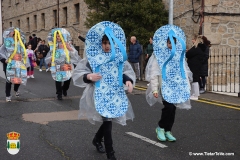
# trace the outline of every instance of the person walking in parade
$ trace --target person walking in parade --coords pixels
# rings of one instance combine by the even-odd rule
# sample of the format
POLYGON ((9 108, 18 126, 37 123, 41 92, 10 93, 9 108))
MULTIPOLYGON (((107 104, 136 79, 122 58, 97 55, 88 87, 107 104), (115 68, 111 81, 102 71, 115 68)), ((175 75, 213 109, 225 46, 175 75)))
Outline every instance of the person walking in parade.
POLYGON ((56 28, 51 30, 48 36, 48 42, 50 46, 50 50, 47 55, 45 61, 47 65, 48 63, 51 67, 50 71, 51 69, 52 78, 55 80, 56 92, 58 100, 62 100, 62 95, 67 96, 67 91, 69 88, 71 80, 73 69, 75 64, 76 65, 81 59, 81 58, 78 54, 77 50, 70 44, 71 38, 70 34, 66 29, 62 28, 56 28))
POLYGON ((80 101, 79 119, 86 118, 95 125, 95 121, 100 121, 102 124, 93 139, 92 143, 100 153, 107 153, 107 159, 112 160, 116 159, 114 149, 113 151, 112 128, 112 121, 126 126, 126 120, 135 118, 130 102, 127 97, 124 90, 124 83, 128 88, 128 92, 132 92, 133 86, 135 83, 135 74, 131 66, 127 61, 125 34, 120 26, 114 23, 108 21, 104 21, 97 24, 90 29, 87 34, 85 44, 87 58, 79 62, 73 73, 73 81, 75 86, 82 87, 86 87, 80 101), (104 138, 104 142, 105 150, 102 144, 102 138, 104 138), (91 49, 95 47, 95 50, 91 49))
POLYGON ((13 83, 14 85, 14 89, 16 98, 17 97, 19 97, 19 88, 20 84, 22 84, 26 85, 27 79, 27 66, 29 66, 28 59, 25 47, 25 37, 23 32, 18 28, 11 27, 4 31, 3 36, 4 42, 0 49, 0 60, 3 64, 3 70, 5 74, 6 78, 6 84, 5 88, 6 98, 6 102, 10 102, 11 100, 11 87, 13 83))
POLYGON ((162 110, 162 114, 156 129, 157 137, 160 141, 165 141, 167 140, 173 142, 177 140, 172 133, 172 129, 175 119, 176 107, 184 109, 191 109, 190 100, 190 82, 192 78, 192 74, 187 65, 184 59, 185 58, 186 42, 186 38, 182 29, 176 26, 172 25, 165 25, 158 29, 155 33, 153 39, 153 47, 154 51, 148 62, 146 69, 146 80, 150 82, 150 83, 146 92, 146 99, 150 106, 158 102, 162 103, 164 107, 162 110), (178 50, 175 49, 178 48, 178 50))

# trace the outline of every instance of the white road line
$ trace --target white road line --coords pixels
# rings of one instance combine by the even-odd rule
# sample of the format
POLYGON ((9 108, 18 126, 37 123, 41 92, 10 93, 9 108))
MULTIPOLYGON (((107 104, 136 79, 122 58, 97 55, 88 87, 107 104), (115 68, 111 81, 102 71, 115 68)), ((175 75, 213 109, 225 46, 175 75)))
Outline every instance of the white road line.
POLYGON ((168 147, 167 146, 158 142, 152 140, 148 138, 142 136, 134 133, 132 132, 126 132, 126 134, 128 134, 132 136, 140 139, 147 142, 162 148, 168 147))

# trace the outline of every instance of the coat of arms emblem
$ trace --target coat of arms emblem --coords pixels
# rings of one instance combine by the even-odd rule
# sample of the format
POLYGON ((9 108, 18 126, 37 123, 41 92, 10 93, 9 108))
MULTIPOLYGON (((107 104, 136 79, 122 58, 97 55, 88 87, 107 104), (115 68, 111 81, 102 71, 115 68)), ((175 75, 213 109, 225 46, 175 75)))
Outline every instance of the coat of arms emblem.
POLYGON ((13 131, 8 133, 7 134, 7 139, 8 137, 7 144, 7 149, 10 154, 14 155, 18 153, 20 149, 20 143, 19 136, 20 138, 20 133, 18 133, 13 131))

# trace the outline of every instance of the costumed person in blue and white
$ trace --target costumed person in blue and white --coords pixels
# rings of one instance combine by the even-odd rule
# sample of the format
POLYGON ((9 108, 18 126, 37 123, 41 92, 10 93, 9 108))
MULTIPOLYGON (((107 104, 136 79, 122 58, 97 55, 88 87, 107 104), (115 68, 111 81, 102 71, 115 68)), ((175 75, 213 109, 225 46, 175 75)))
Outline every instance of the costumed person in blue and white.
POLYGON ((146 92, 146 99, 150 106, 151 106, 157 102, 163 103, 164 107, 162 113, 161 118, 156 129, 157 137, 160 141, 176 141, 176 138, 171 134, 172 127, 174 123, 175 117, 176 107, 186 109, 191 109, 190 100, 190 83, 192 80, 192 74, 187 65, 185 58, 186 42, 186 38, 184 33, 181 28, 173 25, 165 25, 158 29, 155 33, 153 39, 153 55, 149 60, 146 69, 146 80, 150 82, 150 84, 146 92))
POLYGON ((112 120, 122 125, 126 125, 126 120, 134 118, 134 115, 131 104, 126 95, 125 90, 132 92, 136 77, 131 65, 127 61, 125 33, 119 25, 108 21, 103 21, 92 27, 88 32, 86 36, 85 46, 86 58, 79 62, 73 73, 73 79, 74 85, 81 87, 86 87, 80 101, 79 119, 88 119, 90 123, 95 124, 95 121, 100 121, 102 124, 96 134, 92 142, 94 146, 96 146, 97 151, 104 154, 106 148, 107 158, 112 160, 116 159, 113 148, 112 131, 112 120), (101 143, 103 137, 104 139, 105 150, 101 143))
POLYGON ((46 58, 45 57, 45 62, 51 66, 50 71, 51 69, 52 78, 55 80, 56 92, 58 100, 62 100, 62 95, 67 96, 67 91, 69 88, 73 70, 75 65, 81 60, 81 58, 78 54, 78 52, 70 43, 72 39, 69 32, 66 29, 62 28, 56 28, 51 30, 48 36, 48 42, 50 46, 50 50, 46 58), (63 86, 62 84, 63 81, 63 86))
POLYGON ((4 31, 3 36, 3 40, 4 42, 0 49, 0 59, 3 64, 3 70, 5 74, 6 78, 6 86, 5 90, 6 96, 6 102, 10 102, 11 100, 11 88, 12 82, 14 85, 14 89, 16 98, 17 97, 19 97, 19 88, 20 84, 22 84, 26 85, 27 79, 27 68, 29 64, 27 53, 25 47, 25 37, 23 32, 18 28, 11 27, 4 31))

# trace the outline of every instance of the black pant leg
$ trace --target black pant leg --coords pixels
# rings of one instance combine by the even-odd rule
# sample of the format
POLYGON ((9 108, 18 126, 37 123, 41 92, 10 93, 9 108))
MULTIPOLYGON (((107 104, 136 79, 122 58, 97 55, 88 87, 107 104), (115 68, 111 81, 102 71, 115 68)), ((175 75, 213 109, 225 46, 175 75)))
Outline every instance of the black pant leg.
POLYGON ((62 85, 62 90, 65 91, 67 91, 69 88, 71 80, 71 77, 69 80, 65 81, 64 82, 63 87, 62 85))
POLYGON ((6 68, 5 66, 4 71, 6 79, 6 83, 5 88, 6 97, 7 97, 11 96, 11 87, 12 83, 11 82, 7 80, 6 72, 6 68))
POLYGON ((20 84, 14 84, 14 91, 17 92, 19 88, 20 84))
POLYGON ((11 87, 12 83, 6 81, 5 91, 6 95, 6 97, 12 96, 11 95, 11 87))
POLYGON ((162 115, 160 120, 158 124, 160 128, 164 128, 166 132, 167 131, 171 131, 172 127, 174 123, 175 118, 175 114, 176 108, 174 104, 166 102, 167 101, 163 101, 164 108, 162 110, 162 115))
POLYGON ((104 143, 106 151, 106 153, 109 153, 113 151, 113 147, 112 134, 111 135, 112 129, 112 121, 105 121, 103 122, 104 128, 104 143))
POLYGON ((56 91, 57 96, 58 95, 62 95, 62 82, 55 81, 56 91))
POLYGON ((96 138, 98 142, 102 142, 101 141, 104 136, 104 125, 102 124, 98 130, 96 134, 96 138))

